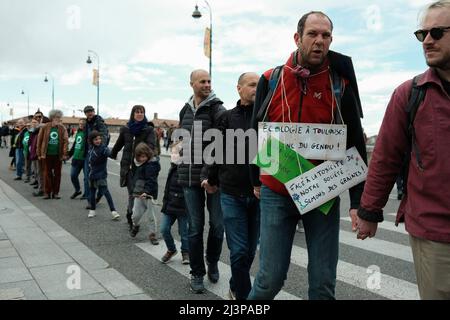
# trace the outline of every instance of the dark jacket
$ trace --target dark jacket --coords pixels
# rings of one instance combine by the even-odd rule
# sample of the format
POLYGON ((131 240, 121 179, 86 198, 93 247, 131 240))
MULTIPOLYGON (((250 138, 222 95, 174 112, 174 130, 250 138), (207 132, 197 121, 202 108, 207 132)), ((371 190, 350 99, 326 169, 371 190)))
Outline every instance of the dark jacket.
POLYGON ((90 169, 89 178, 91 180, 99 180, 107 178, 107 162, 110 152, 109 148, 102 144, 102 145, 98 146, 94 146, 89 150, 88 157, 89 165, 90 169))
POLYGON ((138 196, 145 193, 151 196, 156 200, 158 196, 158 175, 161 169, 159 161, 157 158, 153 158, 142 165, 136 168, 132 180, 132 188, 134 196, 138 196))
POLYGON ((229 195, 250 197, 253 196, 253 188, 250 177, 250 165, 251 160, 249 157, 249 140, 245 138, 245 148, 241 149, 240 141, 230 140, 229 142, 226 138, 226 130, 231 129, 235 130, 242 129, 245 133, 251 126, 251 119, 254 106, 241 106, 240 100, 234 109, 225 112, 220 122, 219 127, 225 137, 224 142, 224 165, 214 165, 209 168, 208 177, 209 183, 213 185, 219 183, 221 191, 229 195), (227 151, 234 148, 234 156, 233 163, 228 164, 226 159, 227 151), (240 152, 245 149, 245 164, 238 164, 238 152, 240 152))
POLYGON ((33 160, 38 160, 37 149, 37 144, 40 128, 36 128, 34 132, 30 133, 29 145, 30 153, 30 160, 35 161, 33 160))
POLYGON ((155 133, 153 127, 147 125, 136 137, 132 134, 127 126, 125 126, 120 129, 120 133, 118 139, 115 144, 112 150, 111 154, 111 158, 116 159, 119 152, 123 149, 122 158, 120 164, 120 186, 125 187, 127 183, 127 175, 131 169, 133 172, 135 167, 133 159, 134 159, 134 152, 137 145, 142 142, 147 143, 152 150, 156 149, 155 148, 155 133))
MULTIPOLYGON (((367 155, 361 123, 362 111, 358 88, 351 58, 333 51, 329 51, 328 57, 330 64, 330 69, 335 72, 341 77, 347 80, 349 84, 345 88, 341 101, 342 115, 343 121, 347 126, 347 150, 355 146, 363 159, 367 164, 367 155)), ((252 117, 252 127, 258 131, 258 123, 257 116, 262 105, 269 91, 269 81, 264 75, 260 80, 257 91, 254 111, 252 117)), ((351 209, 357 209, 360 203, 360 199, 364 188, 364 182, 350 189, 351 209)), ((261 186, 261 182, 259 178, 260 171, 256 166, 252 165, 252 182, 254 186, 261 186)), ((292 106, 293 112, 298 113, 298 106, 292 106)), ((340 118, 336 116, 335 120, 340 118)))
POLYGON ((184 194, 182 186, 178 182, 178 166, 172 163, 168 173, 168 177, 166 182, 162 207, 161 212, 168 215, 173 215, 178 216, 186 214, 186 206, 184 198, 184 194))
POLYGON ((178 172, 179 184, 184 187, 201 187, 201 175, 207 176, 207 170, 208 170, 203 161, 203 151, 210 142, 204 141, 202 139, 206 130, 213 128, 217 128, 221 117, 226 109, 223 107, 223 102, 212 93, 206 100, 202 102, 195 113, 191 110, 193 98, 186 104, 180 113, 180 128, 190 132, 190 141, 187 142, 192 146, 189 148, 183 148, 183 150, 190 150, 190 155, 183 155, 183 158, 190 158, 190 163, 188 164, 183 163, 179 165, 178 172), (194 143, 202 144, 202 155, 201 159, 194 159, 194 143), (196 132, 194 137, 194 121, 202 123, 202 132, 196 132), (201 164, 195 164, 195 162, 199 163, 201 164), (202 175, 202 170, 204 171, 202 175))
POLYGON ((86 132, 85 137, 85 155, 87 155, 89 150, 92 146, 89 144, 88 139, 90 133, 94 131, 99 131, 102 135, 102 144, 106 146, 107 146, 107 142, 109 141, 109 136, 108 129, 102 117, 98 115, 95 115, 90 121, 86 119, 86 123, 85 128, 86 132))

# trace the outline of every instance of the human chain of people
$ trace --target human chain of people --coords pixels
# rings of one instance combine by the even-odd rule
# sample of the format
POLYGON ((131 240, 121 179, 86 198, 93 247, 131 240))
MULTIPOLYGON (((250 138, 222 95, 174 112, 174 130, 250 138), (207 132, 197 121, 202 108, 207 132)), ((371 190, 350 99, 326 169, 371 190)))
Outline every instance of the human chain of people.
MULTIPOLYGON (((447 163, 448 113, 445 109, 450 103, 450 1, 442 0, 430 4, 424 12, 420 28, 414 34, 423 47, 428 70, 413 79, 408 79, 393 91, 369 164, 367 157, 366 139, 361 122, 363 110, 352 58, 331 50, 334 26, 329 16, 322 11, 311 11, 300 17, 294 37, 297 49, 286 56, 285 65, 272 67, 261 76, 253 72, 243 72, 235 84, 239 98, 235 108, 227 110, 219 94, 213 91, 210 72, 200 69, 191 71, 189 84, 193 94, 180 109, 178 128, 172 128, 164 146, 171 149, 168 157, 161 154, 161 135, 147 116, 147 108, 141 104, 132 106, 129 119, 113 143, 108 127, 93 106, 87 105, 70 145, 61 110, 53 109, 47 117, 38 110, 30 120, 19 119, 10 133, 10 168, 15 177, 2 175, 2 180, 13 180, 12 188, 22 192, 21 180, 35 188, 34 203, 41 208, 60 208, 81 199, 85 206, 82 214, 73 218, 78 228, 89 230, 82 240, 101 239, 91 234, 96 227, 113 229, 123 238, 123 221, 127 224, 128 257, 122 260, 112 253, 103 253, 123 272, 134 278, 133 272, 124 267, 136 258, 152 265, 144 283, 158 299, 154 285, 163 282, 158 273, 177 280, 165 290, 179 298, 218 298, 243 301, 279 300, 390 299, 450 300, 450 231, 449 194, 445 188, 450 172, 447 163), (65 176, 70 176, 72 194, 62 194, 61 188, 65 176), (398 200, 391 193, 397 181, 399 190, 398 200), (102 207, 102 198, 107 201, 108 215, 102 207)), ((8 226, 3 233, 14 234, 8 226)), ((146 270, 136 263, 135 270, 146 270)), ((68 219, 54 215, 57 220, 68 219)))

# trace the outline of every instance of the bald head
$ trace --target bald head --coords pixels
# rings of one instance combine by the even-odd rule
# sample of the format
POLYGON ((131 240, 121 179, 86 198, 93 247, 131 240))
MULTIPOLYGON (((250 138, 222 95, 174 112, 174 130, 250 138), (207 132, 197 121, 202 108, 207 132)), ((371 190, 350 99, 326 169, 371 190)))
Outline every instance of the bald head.
POLYGON ((252 72, 248 72, 241 75, 238 81, 237 87, 239 95, 241 99, 241 105, 250 105, 254 104, 255 100, 256 92, 257 85, 260 77, 256 73, 252 72))
POLYGON ((197 78, 206 76, 209 77, 209 73, 206 71, 202 69, 197 69, 199 70, 194 70, 191 74, 190 79, 191 83, 195 81, 197 78))

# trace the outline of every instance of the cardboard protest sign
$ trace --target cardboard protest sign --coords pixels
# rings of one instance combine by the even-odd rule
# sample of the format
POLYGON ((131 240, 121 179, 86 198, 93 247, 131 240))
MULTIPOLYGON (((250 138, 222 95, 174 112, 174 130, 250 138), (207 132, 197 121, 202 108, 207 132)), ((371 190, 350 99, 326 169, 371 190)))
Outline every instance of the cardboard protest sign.
POLYGON ((347 132, 346 125, 313 124, 301 123, 283 123, 263 122, 259 124, 258 137, 259 147, 263 146, 270 136, 275 138, 298 153, 306 159, 323 160, 344 160, 346 152, 347 132))
POLYGON ((286 183, 285 185, 301 214, 304 214, 335 198, 345 191, 366 180, 368 170, 365 163, 355 147, 347 151, 345 159, 338 161, 328 161, 286 183))
MULTIPOLYGON (((258 155, 254 160, 254 164, 258 166, 263 170, 268 172, 272 172, 272 176, 282 183, 285 184, 293 179, 310 170, 314 169, 315 166, 292 149, 281 143, 276 138, 269 138, 260 151, 258 155)), ((326 203, 319 207, 319 210, 326 214, 328 214, 334 203, 334 199, 326 203)))

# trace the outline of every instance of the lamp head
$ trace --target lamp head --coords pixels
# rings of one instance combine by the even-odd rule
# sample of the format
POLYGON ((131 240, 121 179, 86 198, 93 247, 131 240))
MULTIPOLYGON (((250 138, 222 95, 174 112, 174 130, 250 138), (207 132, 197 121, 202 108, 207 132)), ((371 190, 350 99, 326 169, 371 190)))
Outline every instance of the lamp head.
POLYGON ((198 9, 198 4, 197 6, 196 4, 195 9, 192 15, 193 18, 198 19, 202 17, 202 15, 200 11, 198 9))
POLYGON ((48 78, 46 74, 44 81, 44 82, 48 82, 48 78))
POLYGON ((92 64, 92 61, 90 56, 88 56, 88 58, 86 62, 88 64, 92 64))
POLYGON ((23 96, 25 93, 23 89, 21 93, 23 96))

